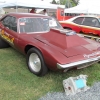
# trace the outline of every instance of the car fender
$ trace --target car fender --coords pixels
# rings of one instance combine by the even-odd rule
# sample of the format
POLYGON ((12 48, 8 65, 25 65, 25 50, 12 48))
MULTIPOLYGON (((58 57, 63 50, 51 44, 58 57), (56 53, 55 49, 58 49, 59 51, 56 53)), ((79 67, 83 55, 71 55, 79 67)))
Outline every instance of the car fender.
POLYGON ((54 48, 49 45, 39 41, 37 42, 35 42, 34 46, 33 43, 30 43, 25 46, 25 52, 27 53, 28 50, 33 47, 37 48, 41 53, 43 57, 48 68, 52 70, 58 70, 57 67, 57 63, 63 64, 67 62, 67 58, 69 63, 71 61, 64 55, 58 51, 54 48))

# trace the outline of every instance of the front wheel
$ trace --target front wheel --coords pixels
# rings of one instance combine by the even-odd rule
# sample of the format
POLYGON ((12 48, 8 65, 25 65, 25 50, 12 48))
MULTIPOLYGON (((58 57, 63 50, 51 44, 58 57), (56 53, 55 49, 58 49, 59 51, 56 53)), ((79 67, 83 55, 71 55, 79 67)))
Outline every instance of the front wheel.
POLYGON ((34 48, 32 48, 28 51, 27 55, 27 59, 26 59, 29 70, 33 73, 38 76, 41 76, 45 75, 48 71, 48 70, 45 64, 43 57, 41 53, 38 49, 34 48))

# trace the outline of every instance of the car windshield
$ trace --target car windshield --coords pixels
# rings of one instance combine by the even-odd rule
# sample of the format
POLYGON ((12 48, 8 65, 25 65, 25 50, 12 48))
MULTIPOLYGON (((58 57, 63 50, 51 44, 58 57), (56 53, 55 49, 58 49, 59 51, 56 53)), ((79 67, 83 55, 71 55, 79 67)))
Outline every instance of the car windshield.
POLYGON ((51 30, 49 29, 52 28, 59 28, 57 29, 61 28, 60 29, 63 27, 59 24, 60 23, 53 18, 51 17, 49 18, 20 18, 19 21, 20 32, 28 33, 33 32, 43 32, 51 30))

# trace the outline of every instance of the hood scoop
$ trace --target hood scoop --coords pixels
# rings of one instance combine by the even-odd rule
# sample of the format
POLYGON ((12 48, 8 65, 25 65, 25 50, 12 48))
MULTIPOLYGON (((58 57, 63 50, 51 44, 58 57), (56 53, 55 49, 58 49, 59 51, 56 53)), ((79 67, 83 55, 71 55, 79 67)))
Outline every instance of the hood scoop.
POLYGON ((56 49, 64 55, 68 57, 71 57, 77 55, 84 54, 84 52, 87 53, 90 51, 88 50, 84 47, 83 46, 91 43, 87 42, 89 41, 85 41, 85 39, 80 37, 77 35, 73 35, 67 36, 67 35, 62 33, 61 35, 60 31, 53 30, 55 31, 51 31, 47 33, 36 36, 35 39, 36 39, 41 42, 48 45, 48 46, 52 47, 56 49))
POLYGON ((62 29, 61 31, 60 29, 60 33, 66 34, 68 36, 77 34, 75 33, 77 32, 70 30, 62 29))
POLYGON ((72 35, 66 35, 66 33, 70 31, 62 29, 61 30, 59 29, 60 30, 56 29, 58 30, 51 29, 48 33, 42 34, 38 36, 34 37, 37 39, 42 42, 46 43, 47 45, 49 43, 60 48, 65 49, 66 49, 77 46, 89 44, 86 40, 85 42, 85 39, 80 37, 76 34, 72 35))

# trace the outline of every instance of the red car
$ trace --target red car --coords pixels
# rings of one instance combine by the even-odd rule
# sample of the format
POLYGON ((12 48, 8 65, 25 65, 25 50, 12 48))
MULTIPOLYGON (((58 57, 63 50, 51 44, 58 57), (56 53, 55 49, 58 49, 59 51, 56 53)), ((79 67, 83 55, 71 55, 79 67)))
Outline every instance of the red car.
POLYGON ((90 65, 99 61, 100 59, 100 44, 89 39, 78 36, 75 31, 63 29, 61 25, 53 18, 48 16, 36 14, 26 13, 9 13, 0 19, 0 48, 9 47, 9 45, 22 53, 26 55, 26 59, 29 70, 33 73, 38 76, 42 76, 46 74, 48 71, 48 69, 55 70, 53 71, 61 70, 65 71, 72 68, 76 68, 78 69, 86 67, 90 65))
POLYGON ((71 18, 67 20, 61 21, 60 22, 63 27, 63 28, 70 29, 71 29, 79 33, 82 32, 80 33, 92 34, 100 36, 100 17, 99 16, 85 15, 81 15, 83 16, 78 16, 71 18))

